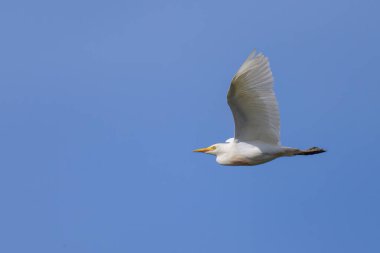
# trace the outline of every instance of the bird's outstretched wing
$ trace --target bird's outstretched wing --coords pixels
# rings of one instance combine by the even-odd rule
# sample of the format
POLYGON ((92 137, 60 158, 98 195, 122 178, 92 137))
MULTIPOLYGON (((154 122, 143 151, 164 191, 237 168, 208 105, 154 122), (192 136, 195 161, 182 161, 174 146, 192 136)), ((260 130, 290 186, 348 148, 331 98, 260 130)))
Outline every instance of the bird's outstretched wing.
POLYGON ((253 141, 258 140, 269 144, 280 145, 280 120, 277 101, 273 89, 273 79, 268 60, 263 54, 256 54, 256 51, 253 51, 242 65, 233 78, 227 97, 228 103, 232 111, 235 123, 235 138, 241 141, 253 141))

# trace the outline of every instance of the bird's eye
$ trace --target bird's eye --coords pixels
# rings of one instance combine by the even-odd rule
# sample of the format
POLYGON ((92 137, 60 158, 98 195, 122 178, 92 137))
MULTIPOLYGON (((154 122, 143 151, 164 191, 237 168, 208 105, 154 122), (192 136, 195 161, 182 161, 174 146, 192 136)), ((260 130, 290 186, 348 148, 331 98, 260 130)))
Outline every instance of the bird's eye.
POLYGON ((216 149, 216 146, 211 146, 211 149, 214 150, 216 149))

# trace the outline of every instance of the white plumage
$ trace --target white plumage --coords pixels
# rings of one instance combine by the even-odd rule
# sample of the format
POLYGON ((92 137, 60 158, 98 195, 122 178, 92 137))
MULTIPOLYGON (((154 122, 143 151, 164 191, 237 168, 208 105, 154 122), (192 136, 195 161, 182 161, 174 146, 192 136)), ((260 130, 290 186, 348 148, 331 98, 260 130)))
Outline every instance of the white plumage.
POLYGON ((276 145, 280 145, 280 120, 277 101, 273 91, 273 79, 268 60, 265 56, 261 54, 255 55, 255 51, 250 55, 237 72, 233 79, 227 96, 229 105, 233 113, 235 124, 235 138, 241 141, 248 141, 257 140, 276 145))
POLYGON ((253 51, 239 69, 233 78, 231 84, 227 97, 228 103, 233 114, 235 125, 235 138, 230 138, 224 143, 215 144, 207 148, 198 149, 193 151, 216 155, 217 157, 217 162, 224 165, 255 165, 267 162, 281 156, 310 155, 325 152, 325 150, 315 147, 306 150, 302 150, 280 146, 280 119, 277 101, 273 89, 273 79, 268 60, 263 54, 253 51))

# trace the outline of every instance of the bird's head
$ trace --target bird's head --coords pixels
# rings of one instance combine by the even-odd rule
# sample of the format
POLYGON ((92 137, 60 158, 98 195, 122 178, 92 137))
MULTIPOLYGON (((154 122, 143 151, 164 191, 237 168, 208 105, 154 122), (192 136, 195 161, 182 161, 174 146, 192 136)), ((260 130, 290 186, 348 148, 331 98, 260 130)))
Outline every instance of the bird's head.
POLYGON ((210 146, 205 148, 202 148, 198 149, 192 151, 194 152, 199 152, 207 154, 216 155, 219 153, 220 149, 220 144, 214 144, 210 146))

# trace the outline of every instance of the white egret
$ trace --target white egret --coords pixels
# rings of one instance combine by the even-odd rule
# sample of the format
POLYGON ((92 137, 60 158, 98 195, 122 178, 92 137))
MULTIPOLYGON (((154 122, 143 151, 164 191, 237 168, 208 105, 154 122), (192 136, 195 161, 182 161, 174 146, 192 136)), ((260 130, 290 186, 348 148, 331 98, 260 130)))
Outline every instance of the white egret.
POLYGON ((313 147, 309 149, 305 150, 281 146, 280 141, 280 120, 277 101, 273 89, 273 79, 268 60, 263 54, 253 51, 239 69, 233 78, 230 87, 227 97, 228 103, 233 114, 235 125, 235 137, 227 140, 226 143, 218 143, 205 148, 194 150, 194 152, 202 152, 208 154, 215 155, 218 163, 224 165, 256 165, 268 162, 276 158, 285 156, 306 155, 312 155, 325 152, 325 150, 317 147, 313 147))

